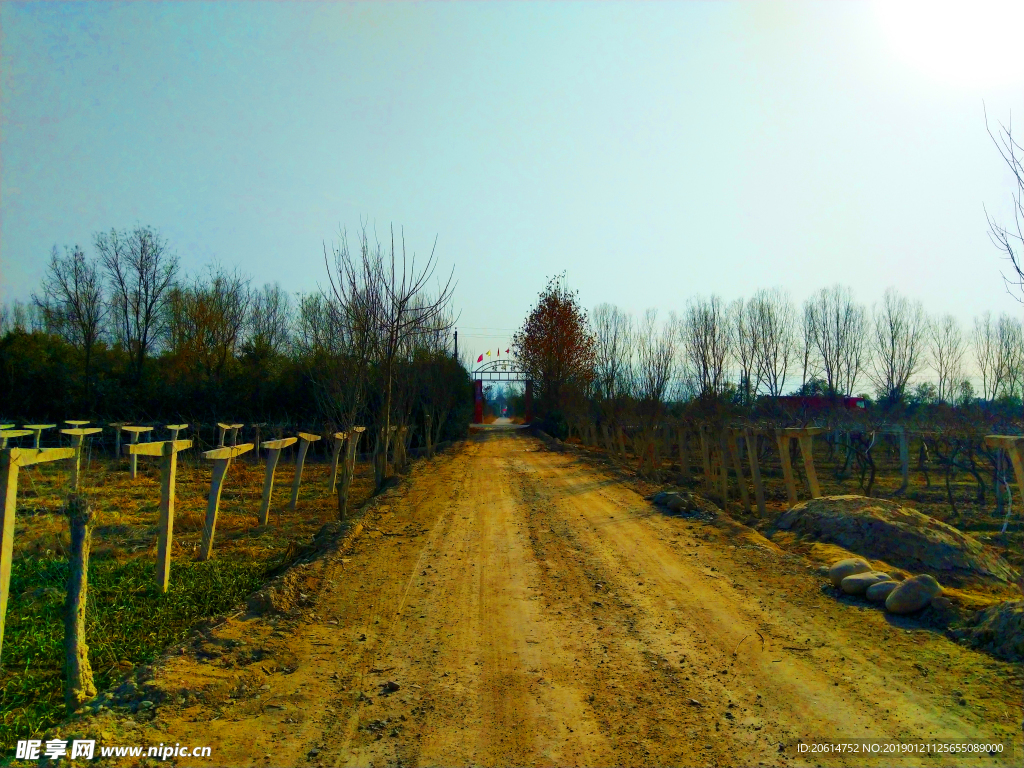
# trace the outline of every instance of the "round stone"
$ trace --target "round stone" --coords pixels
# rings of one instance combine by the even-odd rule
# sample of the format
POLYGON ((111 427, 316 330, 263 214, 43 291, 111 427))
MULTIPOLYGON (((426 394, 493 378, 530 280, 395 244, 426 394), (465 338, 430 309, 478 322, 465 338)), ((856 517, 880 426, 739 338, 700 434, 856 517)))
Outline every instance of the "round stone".
POLYGON ((843 579, 841 583, 841 588, 844 593, 852 595, 864 595, 868 588, 877 583, 891 580, 891 578, 887 573, 874 571, 869 571, 850 575, 843 579))
POLYGON ((921 574, 903 582, 888 595, 885 602, 886 610, 896 614, 904 614, 916 612, 928 606, 933 598, 941 593, 942 589, 938 582, 931 576, 927 574, 921 574))
POLYGON ((829 570, 829 577, 832 583, 836 587, 840 587, 843 580, 849 576, 860 573, 869 572, 873 570, 868 562, 862 558, 848 558, 834 563, 829 570))

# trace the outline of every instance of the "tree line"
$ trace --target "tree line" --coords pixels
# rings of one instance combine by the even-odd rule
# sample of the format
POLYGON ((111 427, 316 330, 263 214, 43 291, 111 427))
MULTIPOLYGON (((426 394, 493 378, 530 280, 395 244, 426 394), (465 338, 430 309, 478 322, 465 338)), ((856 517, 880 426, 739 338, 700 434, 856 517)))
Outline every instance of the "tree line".
POLYGON ((659 416, 670 403, 726 404, 750 411, 760 402, 789 394, 839 398, 859 395, 887 412, 916 404, 972 405, 980 401, 996 401, 1009 411, 1019 413, 1024 392, 1024 327, 1019 317, 984 313, 966 330, 952 314, 930 317, 920 303, 890 288, 873 308, 857 301, 851 289, 839 284, 819 289, 799 307, 782 288, 765 289, 728 303, 718 296, 690 298, 683 310, 661 319, 654 308, 637 317, 612 304, 602 303, 588 313, 560 276, 549 283, 515 338, 516 352, 539 383, 540 411, 563 416, 591 408, 610 421, 619 421, 627 411, 642 422, 659 416), (973 371, 980 388, 971 381, 973 371))
POLYGON ((276 283, 257 286, 242 271, 215 263, 187 276, 165 238, 150 226, 96 233, 90 255, 78 245, 52 249, 40 286, 29 302, 0 306, 0 409, 5 418, 19 421, 76 418, 144 421, 167 420, 204 421, 221 419, 332 425, 340 430, 357 423, 370 428, 383 453, 401 427, 406 440, 423 441, 427 421, 435 443, 460 431, 472 395, 468 372, 449 352, 453 280, 435 281, 435 252, 423 260, 407 254, 400 234, 381 244, 363 227, 352 250, 347 232, 324 251, 325 289, 292 297, 276 283))

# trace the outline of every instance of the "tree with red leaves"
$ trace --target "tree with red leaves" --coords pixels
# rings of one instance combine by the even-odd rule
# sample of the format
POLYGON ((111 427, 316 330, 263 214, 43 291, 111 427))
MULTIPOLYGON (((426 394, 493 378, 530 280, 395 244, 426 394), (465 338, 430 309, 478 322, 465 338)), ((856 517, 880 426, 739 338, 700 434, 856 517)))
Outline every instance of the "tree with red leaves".
POLYGON ((564 410, 570 400, 586 395, 594 378, 596 343, 586 311, 581 307, 577 293, 565 287, 564 274, 551 278, 540 295, 537 303, 513 338, 512 351, 525 372, 537 385, 538 413, 543 416, 556 416, 564 410))

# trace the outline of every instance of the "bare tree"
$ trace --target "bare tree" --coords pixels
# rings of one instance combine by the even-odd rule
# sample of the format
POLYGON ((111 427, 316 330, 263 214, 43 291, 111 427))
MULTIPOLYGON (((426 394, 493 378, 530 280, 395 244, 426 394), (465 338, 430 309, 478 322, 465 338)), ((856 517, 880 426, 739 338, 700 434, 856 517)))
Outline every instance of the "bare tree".
POLYGON ((902 401, 909 381, 924 366, 927 328, 927 317, 920 302, 910 300, 902 296, 893 288, 888 288, 884 294, 881 306, 876 306, 873 313, 873 332, 871 337, 872 365, 869 371, 869 377, 885 401, 892 406, 902 401))
POLYGON ((600 399, 607 401, 614 401, 629 394, 632 377, 631 360, 635 334, 631 315, 614 305, 602 303, 593 310, 592 321, 596 343, 595 347, 596 391, 600 399))
POLYGON ((841 396, 851 394, 861 371, 865 356, 867 316, 865 308, 853 300, 852 290, 839 284, 820 290, 808 300, 805 306, 805 332, 813 344, 816 360, 824 376, 829 394, 841 396))
POLYGON ((636 336, 636 394, 641 403, 647 404, 650 410, 655 416, 659 415, 669 384, 673 377, 676 363, 678 330, 670 323, 664 325, 659 332, 656 309, 647 309, 636 336))
POLYGON ((436 252, 433 248, 425 262, 417 265, 415 255, 407 256, 403 235, 398 249, 392 229, 390 248, 386 249, 378 242, 371 248, 365 227, 362 231, 360 260, 352 259, 342 232, 342 245, 335 246, 333 269, 328 260, 331 295, 339 317, 349 333, 357 332, 372 340, 369 350, 383 380, 384 394, 376 445, 376 480, 379 488, 386 478, 386 460, 390 438, 395 367, 399 351, 409 337, 427 333, 448 335, 454 322, 442 328, 437 325, 439 319, 447 315, 454 290, 453 273, 431 293, 428 289, 436 268, 436 252), (353 321, 367 324, 362 330, 351 327, 353 321))
POLYGON ((786 378, 796 356, 795 332, 796 310, 788 294, 781 287, 769 290, 759 290, 750 301, 751 321, 755 352, 756 392, 764 388, 770 396, 777 397, 782 394, 786 378))
POLYGON ((757 359, 759 354, 758 341, 755 329, 754 307, 752 303, 747 303, 742 297, 733 301, 729 308, 729 322, 731 338, 730 347, 740 370, 739 386, 745 403, 749 403, 756 394, 757 384, 755 380, 757 359))
POLYGON ((85 389, 87 400, 91 393, 91 364, 94 350, 101 337, 107 309, 104 301, 102 281, 95 263, 87 259, 83 250, 77 245, 73 248, 65 247, 63 256, 53 247, 42 285, 42 296, 33 295, 33 302, 40 310, 48 327, 82 352, 84 360, 85 389))
POLYGON ((693 388, 701 398, 716 396, 724 390, 726 383, 726 365, 730 350, 730 335, 726 309, 721 299, 717 295, 707 299, 699 297, 690 300, 679 329, 689 375, 693 380, 693 388))
POLYGON ((1024 382, 1024 334, 1020 320, 1004 313, 1000 315, 996 330, 997 334, 997 364, 1002 372, 1001 378, 1002 384, 998 394, 1007 397, 1017 397, 1021 395, 1024 382))
POLYGON ((963 360, 966 350, 966 343, 959 323, 953 315, 947 314, 930 323, 928 344, 930 355, 930 363, 938 378, 938 399, 942 402, 953 402, 958 395, 960 384, 963 379, 963 360))
POLYGON ((290 341, 292 318, 292 306, 288 295, 278 283, 268 284, 251 294, 251 303, 247 326, 247 336, 245 347, 249 352, 259 357, 269 354, 274 355, 284 354, 288 348, 290 341))
POLYGON ((999 126, 997 138, 990 129, 986 112, 985 120, 988 133, 1014 178, 1016 185, 1011 195, 1014 219, 1013 228, 1000 225, 986 212, 991 241, 1005 254, 1011 265, 1013 272, 1009 277, 1003 275, 1009 289, 1014 288, 1019 301, 1024 301, 1024 244, 1024 148, 1013 138, 1011 122, 999 126))
POLYGON ((144 362, 157 343, 165 325, 165 309, 178 269, 178 258, 168 251, 166 241, 151 227, 137 226, 129 231, 96 234, 95 243, 110 286, 110 309, 114 335, 130 356, 133 375, 136 382, 141 378, 144 362))
POLYGON ((981 395, 984 400, 995 400, 1001 388, 1005 371, 999 360, 999 344, 996 324, 992 322, 991 312, 987 312, 974 319, 974 326, 972 338, 975 361, 982 379, 982 388, 981 395))

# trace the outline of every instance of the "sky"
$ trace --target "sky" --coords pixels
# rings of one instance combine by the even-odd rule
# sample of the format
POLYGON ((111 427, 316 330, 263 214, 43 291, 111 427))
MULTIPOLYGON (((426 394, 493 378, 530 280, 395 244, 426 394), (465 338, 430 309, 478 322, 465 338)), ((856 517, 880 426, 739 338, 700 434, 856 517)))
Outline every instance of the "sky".
POLYGON ((420 259, 436 245, 439 273, 454 270, 461 351, 504 350, 549 276, 563 272, 586 308, 608 301, 631 311, 681 311, 692 295, 748 296, 760 288, 782 286, 799 302, 824 285, 842 282, 870 307, 890 285, 922 302, 930 313, 953 313, 965 323, 983 311, 1022 313, 1000 278, 1008 266, 988 238, 985 210, 1009 224, 1013 180, 985 129, 1016 118, 1014 133, 1024 120, 1024 59, 1018 46, 1024 3, 746 3, 560 2, 502 3, 131 2, 19 3, 0 1, 0 301, 24 300, 37 290, 51 247, 78 243, 91 253, 95 232, 144 224, 160 230, 191 275, 215 261, 294 292, 309 292, 325 281, 324 248, 365 223, 383 239, 393 225, 420 259))

